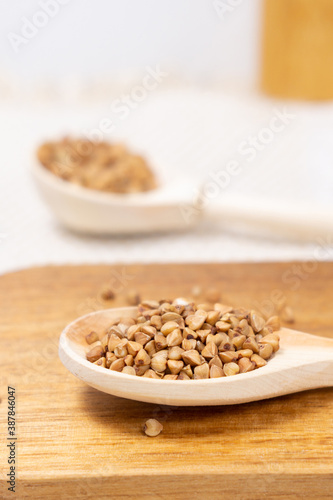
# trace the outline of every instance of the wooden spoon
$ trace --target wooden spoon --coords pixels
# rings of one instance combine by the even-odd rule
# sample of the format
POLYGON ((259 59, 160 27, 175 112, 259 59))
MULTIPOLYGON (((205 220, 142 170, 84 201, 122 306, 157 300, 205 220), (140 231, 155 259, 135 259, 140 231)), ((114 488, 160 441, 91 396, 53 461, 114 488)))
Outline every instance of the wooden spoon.
POLYGON ((305 204, 295 203, 277 203, 269 199, 258 199, 257 198, 224 194, 211 199, 206 196, 204 186, 212 182, 210 178, 201 186, 195 180, 178 174, 176 180, 170 179, 160 183, 160 187, 149 192, 128 194, 108 193, 86 188, 66 181, 56 176, 35 161, 32 166, 32 173, 40 193, 61 222, 70 229, 87 234, 109 235, 130 234, 153 234, 169 231, 186 231, 198 224, 203 218, 221 228, 221 224, 227 229, 231 227, 240 231, 252 234, 264 231, 271 236, 282 236, 301 241, 311 241, 320 236, 326 238, 333 233, 333 219, 332 210, 327 207, 317 209, 309 202, 305 204))
POLYGON ((124 374, 94 365, 86 360, 86 353, 89 349, 84 337, 93 330, 102 334, 114 319, 122 317, 136 317, 137 307, 126 307, 95 312, 79 318, 67 326, 60 337, 59 356, 65 367, 77 377, 91 386, 106 393, 129 399, 159 404, 180 406, 223 405, 236 404, 265 399, 310 389, 333 386, 333 340, 283 328, 279 331, 281 348, 265 366, 251 372, 223 378, 184 381, 176 380, 160 380, 124 374))

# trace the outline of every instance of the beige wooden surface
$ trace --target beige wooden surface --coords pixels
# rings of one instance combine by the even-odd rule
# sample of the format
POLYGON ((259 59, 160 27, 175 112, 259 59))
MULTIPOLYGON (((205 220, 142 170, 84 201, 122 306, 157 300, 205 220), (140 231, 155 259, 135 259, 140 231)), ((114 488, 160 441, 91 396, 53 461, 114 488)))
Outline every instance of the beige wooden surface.
MULTIPOLYGON (((188 295, 193 285, 216 286, 220 288, 226 301, 250 307, 270 307, 276 296, 283 294, 295 311, 296 321, 292 328, 333 338, 333 264, 318 264, 314 262, 306 264, 250 264, 52 267, 27 270, 0 277, 1 436, 6 438, 7 385, 15 386, 17 399, 18 475, 16 498, 55 499, 77 498, 114 499, 126 498, 159 499, 221 498, 254 499, 264 496, 274 499, 293 499, 300 498, 327 499, 333 496, 333 389, 320 389, 260 402, 225 407, 171 408, 117 398, 97 391, 85 385, 67 372, 58 359, 57 344, 62 328, 77 316, 99 308, 125 305, 124 294, 128 288, 137 288, 145 298, 188 295), (164 423, 164 432, 156 439, 142 435, 141 428, 146 419, 155 417, 164 423), (101 286, 109 282, 120 291, 115 301, 102 303, 98 296, 101 286)), ((5 476, 7 472, 5 439, 1 440, 1 498, 14 498, 13 494, 6 491, 5 476)))

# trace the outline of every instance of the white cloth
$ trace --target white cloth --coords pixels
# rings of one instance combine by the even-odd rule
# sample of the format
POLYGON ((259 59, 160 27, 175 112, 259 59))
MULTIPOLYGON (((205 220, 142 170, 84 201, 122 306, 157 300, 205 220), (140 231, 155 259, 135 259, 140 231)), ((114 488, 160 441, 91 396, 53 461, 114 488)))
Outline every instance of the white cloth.
MULTIPOLYGON (((206 219, 187 233, 113 238, 80 236, 61 227, 38 196, 29 173, 29 168, 36 146, 44 140, 62 136, 66 133, 80 134, 90 132, 105 118, 112 118, 116 129, 104 139, 124 141, 133 149, 146 155, 155 170, 161 169, 165 175, 183 174, 202 179, 212 171, 224 170, 229 161, 237 161, 242 167, 241 174, 234 177, 226 189, 228 193, 250 193, 252 197, 268 196, 279 203, 308 201, 332 208, 333 178, 333 104, 289 104, 287 112, 294 116, 281 128, 281 118, 273 119, 286 111, 284 103, 257 96, 215 90, 211 91, 187 88, 167 89, 152 90, 124 119, 109 109, 117 95, 75 104, 57 102, 19 101, 0 102, 1 166, 0 197, 0 273, 30 266, 67 263, 168 262, 263 261, 313 259, 318 242, 300 243, 264 237, 238 234, 206 219), (245 152, 255 139, 254 153, 245 152)), ((329 245, 325 254, 320 258, 333 259, 333 246, 329 245)))

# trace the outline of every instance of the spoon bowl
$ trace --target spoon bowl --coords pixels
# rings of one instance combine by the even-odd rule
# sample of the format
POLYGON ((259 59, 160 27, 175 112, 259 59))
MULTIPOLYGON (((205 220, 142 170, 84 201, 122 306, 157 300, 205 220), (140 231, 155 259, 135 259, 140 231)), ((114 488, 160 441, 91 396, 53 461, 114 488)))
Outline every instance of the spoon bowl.
POLYGON ((196 184, 180 176, 161 182, 159 187, 151 191, 128 194, 109 193, 86 188, 59 178, 37 162, 33 162, 31 171, 37 187, 43 199, 63 225, 74 231, 85 234, 104 235, 154 234, 162 232, 175 231, 185 231, 197 224, 201 215, 201 211, 196 209, 195 189, 196 184), (182 207, 188 205, 192 207, 189 215, 184 214, 182 207))
POLYGON ((251 372, 213 379, 185 380, 160 380, 134 376, 105 369, 87 361, 86 353, 89 349, 84 337, 93 330, 100 334, 118 317, 136 317, 137 307, 126 307, 99 311, 81 317, 69 324, 60 335, 59 356, 65 367, 78 378, 96 389, 116 396, 139 401, 175 406, 200 406, 236 404, 260 400, 311 389, 333 386, 333 340, 283 328, 279 331, 280 339, 280 349, 265 366, 251 372))

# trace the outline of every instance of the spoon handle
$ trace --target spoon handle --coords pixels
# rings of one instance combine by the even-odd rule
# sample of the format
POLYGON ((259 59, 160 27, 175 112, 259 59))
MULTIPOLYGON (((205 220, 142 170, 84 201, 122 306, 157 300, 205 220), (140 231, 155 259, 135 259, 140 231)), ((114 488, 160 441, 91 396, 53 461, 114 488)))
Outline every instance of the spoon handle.
POLYGON ((318 373, 316 370, 313 374, 313 381, 310 382, 312 382, 316 380, 316 379, 320 379, 322 383, 321 382, 321 387, 333 387, 333 352, 332 354, 332 358, 328 360, 318 362, 316 366, 319 368, 318 373))
POLYGON ((296 331, 284 328, 280 330, 280 343, 281 349, 284 353, 283 359, 286 360, 290 367, 299 365, 299 372, 295 380, 295 384, 304 384, 304 387, 312 388, 319 387, 333 387, 333 339, 296 331))
POLYGON ((212 200, 206 204, 207 216, 212 220, 224 223, 227 227, 235 224, 241 229, 247 232, 260 231, 265 230, 265 235, 269 234, 286 236, 295 240, 307 241, 311 241, 315 238, 324 237, 326 240, 328 236, 333 235, 333 209, 317 209, 309 204, 288 204, 284 202, 273 202, 268 199, 255 199, 249 197, 224 195, 217 200, 212 200))
POLYGON ((328 383, 327 387, 333 387, 333 352, 332 354, 332 359, 329 363, 328 366, 327 375, 327 379, 328 383))

